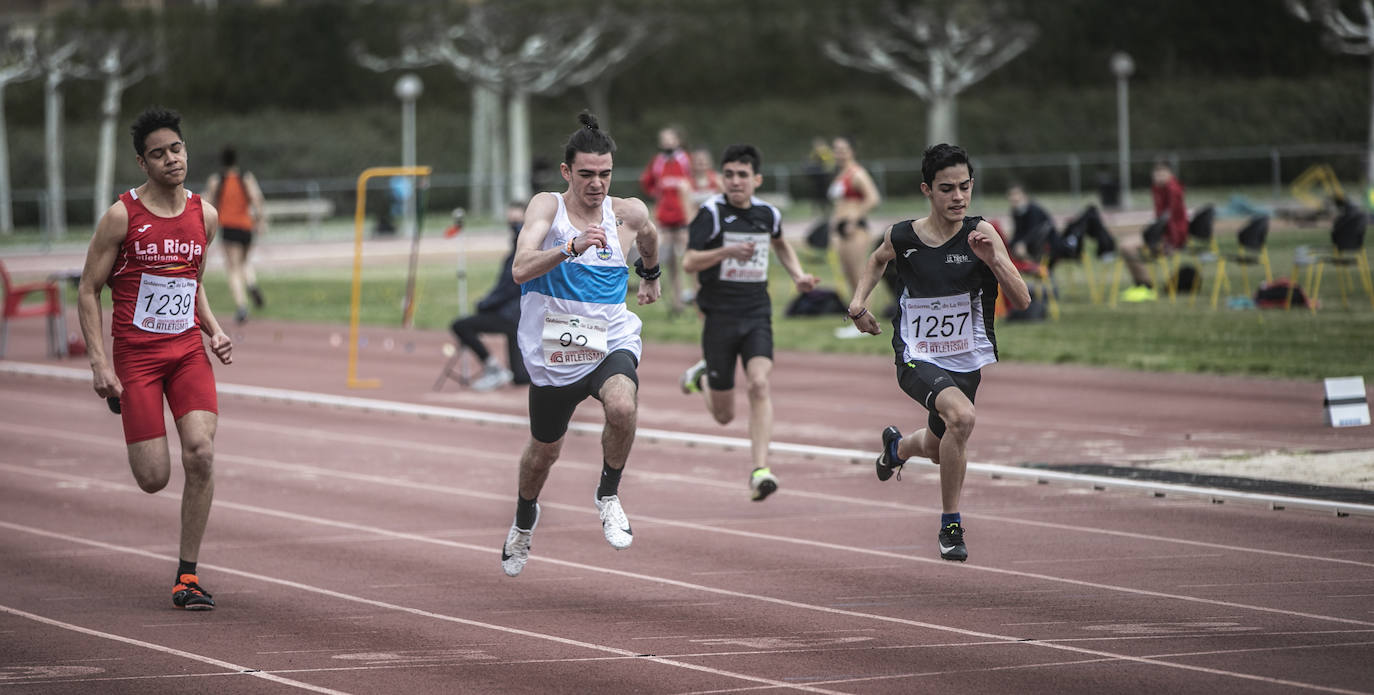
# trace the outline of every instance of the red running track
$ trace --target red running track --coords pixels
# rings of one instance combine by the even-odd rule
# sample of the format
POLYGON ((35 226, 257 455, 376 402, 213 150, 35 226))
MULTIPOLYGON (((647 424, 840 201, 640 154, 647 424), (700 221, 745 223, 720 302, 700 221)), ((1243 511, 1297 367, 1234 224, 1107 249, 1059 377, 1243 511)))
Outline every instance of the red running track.
MULTIPOLYGON (((937 482, 924 468, 880 485, 869 467, 781 456, 773 460, 784 489, 763 504, 748 502, 741 454, 643 441, 637 444, 621 490, 637 536, 633 548, 616 553, 603 541, 591 497, 600 463, 596 437, 572 436, 541 500, 544 510, 526 573, 512 580, 499 570, 499 547, 511 519, 516 458, 527 433, 518 426, 479 425, 224 397, 217 448, 217 498, 203 552, 201 576, 221 606, 207 615, 179 612, 168 601, 176 551, 178 472, 166 491, 150 496, 136 490, 125 463, 118 422, 80 381, 0 375, 0 692, 646 692, 984 693, 989 692, 1374 692, 1374 521, 972 477, 964 495, 971 562, 947 564, 936 557, 937 482)), ((860 360, 845 375, 836 367, 856 358, 818 357, 808 379, 798 379, 781 356, 775 395, 791 441, 811 423, 820 444, 851 445, 828 434, 848 428, 855 447, 872 438, 874 414, 901 416, 902 402, 875 388, 891 379, 884 362, 860 360)), ((254 325, 242 338, 236 364, 218 371, 221 381, 338 393, 338 355, 316 345, 330 331, 254 325)), ((365 353, 364 374, 385 379, 378 397, 519 412, 520 390, 483 397, 454 388, 430 397, 435 336, 423 345, 365 353)), ((690 349, 650 346, 643 399, 649 427, 720 433, 669 380, 690 349)), ((1203 387, 1282 391, 1284 384, 1202 379, 1203 387)), ((1238 438, 1244 431, 1216 417, 1194 421, 1193 429, 1238 438)), ((979 425, 998 431, 997 399, 988 394, 979 425)), ((1027 380, 1016 365, 1002 365, 987 383, 1027 380)), ((1266 436, 1319 439, 1328 432, 1310 428, 1266 436)), ((1053 372, 1044 384, 1102 372, 1053 372)), ((594 408, 585 405, 578 419, 594 422, 594 408)))

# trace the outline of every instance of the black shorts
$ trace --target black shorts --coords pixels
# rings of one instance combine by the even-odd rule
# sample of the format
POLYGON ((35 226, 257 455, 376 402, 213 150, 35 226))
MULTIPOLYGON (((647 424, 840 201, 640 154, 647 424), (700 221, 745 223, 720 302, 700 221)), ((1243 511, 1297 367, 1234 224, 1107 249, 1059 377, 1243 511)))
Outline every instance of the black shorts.
POLYGON ((852 227, 850 221, 846 220, 841 221, 837 226, 836 231, 840 238, 848 238, 850 232, 856 229, 866 232, 868 228, 868 222, 865 216, 854 222, 852 227))
POLYGON ((600 390, 609 378, 618 374, 628 376, 638 387, 637 360, 633 354, 626 350, 617 350, 610 353, 593 372, 574 383, 562 386, 545 386, 531 385, 528 397, 531 433, 534 439, 544 443, 554 443, 565 435, 572 416, 578 405, 588 397, 600 398, 600 390))
POLYGON ((707 382, 711 390, 722 391, 730 390, 734 387, 736 358, 744 365, 753 357, 773 358, 773 339, 771 327, 771 317, 741 318, 708 314, 705 319, 702 334, 702 348, 707 367, 707 382))
POLYGON ((250 247, 253 239, 253 232, 249 230, 227 227, 221 228, 221 239, 226 243, 243 245, 245 251, 250 247))
POLYGON ((938 394, 946 388, 957 387, 973 403, 981 377, 981 371, 965 372, 951 372, 930 363, 917 361, 897 365, 897 377, 900 388, 914 400, 921 404, 929 411, 928 428, 938 438, 942 438, 946 430, 945 424, 938 414, 935 404, 938 394))

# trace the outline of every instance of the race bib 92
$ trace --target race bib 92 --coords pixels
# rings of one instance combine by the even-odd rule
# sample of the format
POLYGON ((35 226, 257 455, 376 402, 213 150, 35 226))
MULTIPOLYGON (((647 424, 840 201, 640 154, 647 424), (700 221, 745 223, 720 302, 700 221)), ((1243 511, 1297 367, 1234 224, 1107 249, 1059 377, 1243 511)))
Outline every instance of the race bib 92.
POLYGON ((164 334, 179 334, 194 327, 197 281, 192 278, 170 278, 144 273, 141 278, 132 324, 142 331, 164 334))
POLYGON ((547 366, 596 363, 606 356, 608 346, 608 325, 606 321, 582 316, 549 312, 545 314, 541 340, 545 362, 547 366))
POLYGON ((952 296, 933 298, 907 298, 903 300, 903 314, 902 337, 912 356, 945 356, 963 354, 973 350, 972 303, 968 293, 952 296))

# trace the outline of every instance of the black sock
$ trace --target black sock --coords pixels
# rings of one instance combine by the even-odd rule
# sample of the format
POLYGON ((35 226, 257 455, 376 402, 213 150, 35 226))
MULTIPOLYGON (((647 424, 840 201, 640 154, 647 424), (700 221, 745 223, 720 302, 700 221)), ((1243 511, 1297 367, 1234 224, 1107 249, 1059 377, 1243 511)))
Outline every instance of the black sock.
POLYGON ((598 499, 618 494, 618 487, 623 469, 613 469, 607 463, 603 461, 603 468, 601 474, 600 483, 596 495, 598 499))
POLYGON ((537 519, 537 498, 528 500, 518 495, 517 507, 515 521, 515 526, 522 530, 531 530, 537 519))
POLYGON ((183 559, 179 559, 179 564, 177 572, 178 582, 182 574, 190 574, 195 575, 197 563, 195 562, 189 562, 183 559))

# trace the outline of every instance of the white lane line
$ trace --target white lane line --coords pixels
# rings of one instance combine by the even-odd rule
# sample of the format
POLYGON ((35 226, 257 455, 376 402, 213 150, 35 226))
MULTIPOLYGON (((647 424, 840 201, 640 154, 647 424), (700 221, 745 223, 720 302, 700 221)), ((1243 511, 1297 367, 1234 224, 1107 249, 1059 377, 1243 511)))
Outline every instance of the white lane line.
MULTIPOLYGON (((967 470, 997 477, 1041 481, 1057 481, 1100 488, 1116 488, 1190 497, 1201 497, 1216 501, 1230 500, 1259 503, 1274 509, 1303 509, 1346 515, 1374 516, 1374 505, 1275 495, 1107 476, 1099 476, 968 461, 967 470)), ((319 406, 366 412, 376 412, 517 427, 528 427, 528 417, 470 410, 293 390, 220 383, 217 388, 220 393, 273 402, 319 406)), ((729 450, 748 451, 752 444, 747 438, 732 437, 640 427, 636 438, 650 442, 670 442, 688 446, 720 447, 729 450)), ((873 451, 772 441, 769 446, 770 452, 861 463, 872 459, 873 451)), ((44 377, 68 381, 89 382, 91 377, 88 370, 29 363, 0 362, 0 373, 44 377)), ((602 425, 573 422, 569 426, 569 433, 601 436, 602 425)), ((912 459, 907 465, 935 469, 934 463, 912 459)))
MULTIPOLYGON (((1072 533, 1078 533, 1182 545, 1314 562, 1341 564, 1374 568, 1374 562, 1310 555, 1139 533, 1032 520, 988 514, 978 514, 980 520, 1072 533)), ((477 498, 509 501, 509 495, 490 496, 485 493, 410 482, 313 466, 270 461, 249 457, 217 453, 217 458, 251 465, 294 467, 294 472, 335 477, 395 486, 399 485, 425 490, 445 489, 449 494, 459 494, 477 498)), ((789 488, 787 495, 858 507, 891 509, 906 512, 933 513, 939 509, 904 503, 807 491, 789 488)), ((63 441, 77 441, 103 447, 123 447, 123 441, 115 438, 40 427, 0 422, 0 430, 63 441)), ((408 448, 432 453, 461 455, 466 462, 486 458, 495 463, 510 465, 511 454, 443 445, 423 444, 400 440, 392 442, 376 439, 377 445, 392 448, 408 448)), ((634 476, 659 482, 689 484, 738 493, 738 484, 674 473, 661 473, 636 469, 634 476)), ((560 459, 559 466, 600 471, 601 465, 560 459)), ((285 428, 312 433, 316 431, 308 428, 285 428)), ((581 513, 587 511, 580 508, 563 507, 581 513)), ((320 438, 329 439, 328 433, 320 433, 320 438)), ((677 522, 662 521, 671 526, 677 522)))
MULTIPOLYGON (((1052 642, 1044 642, 926 622, 810 604, 753 593, 739 592, 640 573, 610 569, 550 558, 542 561, 565 567, 602 572, 636 580, 752 601, 757 601, 794 609, 890 623, 973 637, 982 640, 1000 640, 1009 644, 1043 648, 1141 664, 1322 691, 1360 695, 1353 692, 1299 682, 1128 655, 1052 642)), ((524 636, 570 644, 627 656, 635 652, 612 647, 579 642, 575 640, 450 616, 351 595, 300 583, 215 565, 204 565, 215 570, 333 597, 432 618, 524 636)), ((300 522, 360 530, 369 530, 396 538, 453 547, 491 555, 497 552, 494 548, 428 538, 423 536, 237 503, 217 503, 223 507, 300 522)), ((118 549, 142 556, 170 560, 150 552, 26 526, 0 521, 0 527, 110 549, 118 549)), ((649 660, 739 679, 814 692, 829 692, 795 684, 722 671, 708 667, 657 657, 644 657, 649 660)), ((1310 616, 1314 618, 1369 625, 1374 624, 1321 616, 1310 616)), ((1259 607, 1233 606, 1296 615, 1302 614, 1259 607)), ((135 487, 110 485, 142 495, 135 487)), ((164 495, 168 499, 176 499, 177 495, 164 495)))
MULTIPOLYGON (((374 607, 442 621, 611 654, 763 685, 769 687, 830 695, 849 695, 842 692, 755 676, 651 655, 643 655, 629 650, 537 632, 468 619, 339 592, 312 585, 227 567, 202 563, 201 567, 223 573, 374 607)), ((1 606, 0 610, 5 610, 34 620, 184 656, 249 673, 263 678, 325 693, 348 694, 298 683, 259 671, 253 672, 249 669, 206 657, 185 653, 133 639, 87 629, 1 606)), ((176 558, 139 549, 7 522, 0 520, 0 527, 44 537, 92 546, 161 561, 170 561, 176 558)))
POLYGON ((82 634, 123 643, 215 666, 241 675, 245 675, 309 691, 331 695, 349 695, 344 691, 334 690, 290 679, 218 659, 128 637, 96 630, 35 614, 5 605, 0 605, 0 611, 28 620, 82 634))
MULTIPOLYGON (((1374 622, 1157 591, 981 565, 959 565, 952 569, 996 574, 1129 594, 1318 620, 1374 627, 1374 622)), ((949 567, 947 561, 800 538, 713 526, 635 513, 635 519, 641 523, 648 522, 688 530, 753 539, 773 543, 786 543, 813 548, 949 567)), ((509 495, 480 492, 429 483, 399 480, 367 474, 337 472, 317 467, 240 456, 216 455, 222 461, 288 471, 306 470, 318 475, 433 493, 441 493, 490 501, 509 502, 509 495)), ((218 500, 215 505, 357 531, 391 534, 397 538, 461 548, 489 551, 487 547, 415 534, 397 533, 374 527, 331 521, 303 515, 286 516, 291 513, 218 500)), ((131 486, 72 474, 35 470, 0 462, 0 470, 32 476, 48 477, 104 485, 131 492, 142 492, 131 486)), ((540 503, 546 508, 588 515, 594 512, 583 506, 552 502, 540 503)), ((568 563, 537 555, 536 562, 554 562, 589 571, 617 573, 619 571, 578 563, 568 563)), ((163 494, 166 499, 180 499, 176 494, 163 494)))

